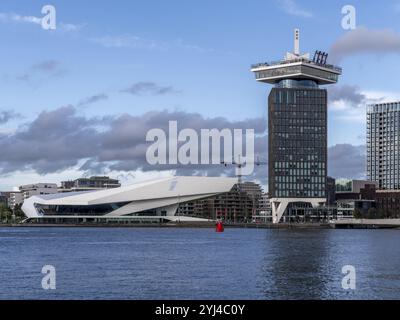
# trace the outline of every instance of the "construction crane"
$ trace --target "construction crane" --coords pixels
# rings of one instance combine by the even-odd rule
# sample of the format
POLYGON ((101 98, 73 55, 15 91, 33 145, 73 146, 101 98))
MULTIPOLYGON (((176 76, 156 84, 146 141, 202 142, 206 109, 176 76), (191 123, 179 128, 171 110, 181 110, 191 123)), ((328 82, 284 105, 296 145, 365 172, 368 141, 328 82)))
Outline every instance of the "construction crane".
MULTIPOLYGON (((236 167, 236 175, 238 179, 238 183, 237 186, 239 194, 241 193, 242 177, 242 168, 249 162, 243 161, 242 160, 240 154, 237 161, 233 160, 232 162, 227 162, 223 161, 220 163, 226 167, 232 165, 236 167)), ((267 161, 260 161, 258 156, 256 162, 255 160, 254 165, 258 167, 258 166, 263 165, 267 165, 267 161)), ((252 198, 253 202, 252 215, 254 216, 256 212, 256 208, 254 194, 252 198)), ((234 216, 235 218, 236 214, 235 212, 234 216)))
MULTIPOLYGON (((235 166, 236 170, 236 176, 238 179, 238 183, 239 189, 242 182, 242 169, 247 163, 246 161, 242 161, 241 158, 240 154, 237 161, 233 160, 232 162, 227 162, 223 161, 220 163, 226 167, 231 166, 229 165, 235 166)), ((256 166, 265 165, 269 164, 265 161, 260 161, 258 157, 256 162, 255 160, 254 164, 256 166)))

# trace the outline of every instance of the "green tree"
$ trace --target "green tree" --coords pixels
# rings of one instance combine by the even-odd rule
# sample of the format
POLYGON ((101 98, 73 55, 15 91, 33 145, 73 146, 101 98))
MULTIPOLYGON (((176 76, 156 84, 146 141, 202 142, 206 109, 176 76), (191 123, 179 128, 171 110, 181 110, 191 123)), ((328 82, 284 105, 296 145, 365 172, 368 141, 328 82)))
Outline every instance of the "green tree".
POLYGON ((20 221, 26 218, 26 217, 21 208, 22 206, 22 204, 17 204, 16 206, 15 204, 14 210, 14 214, 16 218, 16 220, 20 221))
POLYGON ((6 204, 2 203, 0 203, 0 223, 7 223, 11 221, 12 217, 12 211, 6 204))

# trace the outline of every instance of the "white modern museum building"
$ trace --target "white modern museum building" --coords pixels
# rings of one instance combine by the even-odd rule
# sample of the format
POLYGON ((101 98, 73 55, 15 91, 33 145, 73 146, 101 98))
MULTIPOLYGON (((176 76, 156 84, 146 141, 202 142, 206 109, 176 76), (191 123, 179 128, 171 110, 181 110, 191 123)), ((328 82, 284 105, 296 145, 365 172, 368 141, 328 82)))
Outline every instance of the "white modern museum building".
POLYGON ((195 221, 208 221, 204 219, 176 215, 179 204, 211 197, 231 191, 237 182, 236 178, 206 177, 172 177, 137 183, 129 186, 95 191, 62 193, 49 195, 35 195, 26 200, 21 208, 27 217, 26 222, 146 222, 195 221))

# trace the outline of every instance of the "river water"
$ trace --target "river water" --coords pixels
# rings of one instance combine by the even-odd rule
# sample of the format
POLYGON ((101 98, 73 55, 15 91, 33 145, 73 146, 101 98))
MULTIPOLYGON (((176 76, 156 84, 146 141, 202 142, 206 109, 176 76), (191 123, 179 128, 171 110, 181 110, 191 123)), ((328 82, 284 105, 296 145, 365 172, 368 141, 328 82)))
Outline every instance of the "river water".
POLYGON ((224 233, 217 233, 212 229, 158 228, 0 228, 0 299, 311 299, 400 299, 400 230, 308 230, 226 229, 224 233), (43 265, 54 265, 56 290, 46 290, 42 289, 43 265), (342 288, 342 267, 348 265, 355 267, 355 290, 342 288))

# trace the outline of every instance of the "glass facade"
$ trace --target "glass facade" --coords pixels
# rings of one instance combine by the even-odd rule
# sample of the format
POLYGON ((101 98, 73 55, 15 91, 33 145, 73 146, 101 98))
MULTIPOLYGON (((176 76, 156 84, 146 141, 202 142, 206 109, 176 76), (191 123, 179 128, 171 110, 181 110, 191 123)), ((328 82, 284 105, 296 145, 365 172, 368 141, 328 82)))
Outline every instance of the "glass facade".
POLYGON ((393 103, 387 103, 371 105, 367 107, 367 172, 368 180, 378 182, 379 189, 390 190, 400 189, 400 145, 399 141, 400 131, 400 101, 393 103))
POLYGON ((98 216, 105 215, 126 205, 130 202, 124 202, 122 203, 109 203, 94 205, 43 205, 39 204, 35 205, 35 206, 39 213, 43 214, 44 216, 51 215, 74 216, 84 215, 87 216, 98 216))
POLYGON ((353 181, 348 179, 345 179, 341 178, 343 179, 338 179, 336 180, 336 184, 335 188, 336 192, 352 192, 353 190, 353 181))
MULTIPOLYGON (((36 204, 35 206, 39 213, 46 217, 47 216, 103 216, 108 214, 131 203, 129 202, 122 202, 120 203, 110 203, 91 205, 48 205, 36 204)), ((147 210, 124 215, 125 217, 134 216, 166 216, 167 212, 166 210, 149 209, 151 210, 147 210)))
POLYGON ((276 86, 276 87, 283 88, 318 88, 318 84, 314 81, 310 80, 300 80, 288 79, 284 79, 286 80, 281 80, 276 86))
POLYGON ((326 198, 327 164, 327 90, 319 89, 316 83, 312 84, 309 82, 299 81, 297 86, 295 80, 291 80, 289 87, 279 84, 271 90, 269 97, 269 191, 271 198, 326 198))

